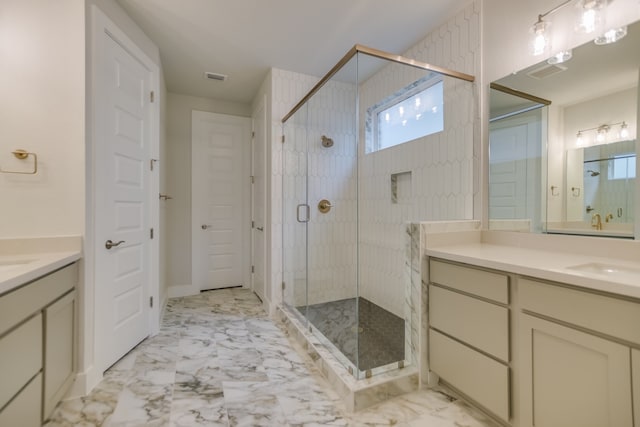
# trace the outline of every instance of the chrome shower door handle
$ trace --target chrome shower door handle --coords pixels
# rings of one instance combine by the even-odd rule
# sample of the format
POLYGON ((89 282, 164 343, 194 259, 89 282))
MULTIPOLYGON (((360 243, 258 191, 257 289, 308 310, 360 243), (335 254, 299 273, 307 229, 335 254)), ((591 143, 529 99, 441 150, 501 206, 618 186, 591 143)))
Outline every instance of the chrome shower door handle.
POLYGON ((123 243, 125 243, 126 242, 122 240, 114 243, 112 240, 107 240, 105 243, 105 245, 106 249, 110 250, 111 248, 116 247, 123 243))
POLYGON ((303 223, 308 223, 310 218, 310 206, 307 204, 298 204, 296 208, 296 217, 298 222, 303 223), (300 215, 302 207, 306 208, 305 216, 302 220, 300 215))

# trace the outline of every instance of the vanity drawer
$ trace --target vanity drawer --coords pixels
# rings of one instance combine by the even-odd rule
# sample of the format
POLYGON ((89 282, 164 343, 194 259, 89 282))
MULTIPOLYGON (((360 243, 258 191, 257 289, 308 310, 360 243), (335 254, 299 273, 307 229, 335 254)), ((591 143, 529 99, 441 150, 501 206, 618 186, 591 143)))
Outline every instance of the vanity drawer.
POLYGON ((494 301, 505 304, 509 303, 508 275, 506 275, 443 262, 431 259, 429 267, 430 282, 439 284, 488 299, 494 301))
POLYGON ((42 374, 38 374, 20 393, 16 398, 0 412, 0 426, 41 427, 41 413, 39 409, 41 404, 42 374))
POLYGON ((509 421, 509 368, 502 364, 472 349, 433 330, 429 330, 429 369, 439 375, 443 380, 463 393, 505 421, 509 421))
POLYGON ((504 361, 509 361, 509 312, 507 308, 431 285, 429 289, 429 322, 430 326, 456 338, 480 350, 490 354, 504 361))
POLYGON ((42 331, 42 315, 38 314, 0 339, 0 409, 23 387, 42 369, 42 331))
POLYGON ((519 282, 519 291, 522 309, 554 318, 569 323, 634 343, 640 344, 640 303, 568 288, 539 281, 521 278, 519 282))
POLYGON ((45 276, 0 297, 0 336, 5 332, 26 317, 40 310, 50 303, 70 290, 76 285, 78 278, 78 273, 77 262, 69 266, 45 276))

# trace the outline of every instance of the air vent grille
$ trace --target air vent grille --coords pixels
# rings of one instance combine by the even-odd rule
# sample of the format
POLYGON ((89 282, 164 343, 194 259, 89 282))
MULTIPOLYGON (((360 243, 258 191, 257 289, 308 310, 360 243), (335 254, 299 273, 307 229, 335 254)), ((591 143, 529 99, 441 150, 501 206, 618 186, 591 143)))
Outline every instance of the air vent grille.
POLYGON ((527 75, 533 78, 540 80, 551 76, 564 71, 568 69, 564 66, 558 65, 551 65, 549 64, 533 70, 527 73, 527 75))
POLYGON ((204 72, 205 78, 213 80, 221 81, 225 81, 226 80, 228 76, 223 74, 216 73, 210 72, 204 72))

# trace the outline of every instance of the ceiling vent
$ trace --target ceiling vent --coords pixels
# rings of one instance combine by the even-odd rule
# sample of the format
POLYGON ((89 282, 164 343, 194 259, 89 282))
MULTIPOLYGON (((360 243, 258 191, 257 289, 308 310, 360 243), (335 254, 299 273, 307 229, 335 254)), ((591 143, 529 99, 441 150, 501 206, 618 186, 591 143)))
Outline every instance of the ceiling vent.
POLYGON ((540 67, 529 72, 526 74, 530 77, 540 80, 551 76, 564 71, 567 70, 567 67, 555 64, 554 65, 548 64, 543 65, 545 66, 540 67))
POLYGON ((216 73, 210 72, 204 72, 205 78, 213 80, 221 81, 225 81, 226 80, 228 76, 223 74, 216 73))

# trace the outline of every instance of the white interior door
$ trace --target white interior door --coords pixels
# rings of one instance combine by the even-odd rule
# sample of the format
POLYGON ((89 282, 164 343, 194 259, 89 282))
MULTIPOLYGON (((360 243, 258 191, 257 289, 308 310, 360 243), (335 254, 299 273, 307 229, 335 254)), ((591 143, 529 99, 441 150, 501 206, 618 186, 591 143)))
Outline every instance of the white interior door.
POLYGON ((491 154, 489 192, 489 216, 493 219, 507 219, 526 218, 527 212, 527 124, 516 126, 490 130, 490 148, 491 154))
POLYGON ((251 255, 252 263, 252 290, 264 301, 265 294, 266 240, 267 226, 265 218, 266 204, 266 133, 266 112, 264 96, 253 116, 252 161, 252 225, 252 251, 251 255))
POLYGON ((95 60, 94 125, 94 205, 95 303, 96 319, 96 358, 99 369, 106 369, 151 333, 152 327, 150 316, 150 296, 154 294, 149 279, 154 276, 150 270, 151 258, 150 228, 152 211, 151 194, 155 186, 149 165, 155 136, 152 127, 155 111, 150 98, 154 77, 153 72, 106 31, 101 31, 94 42, 94 48, 98 52, 95 60))
POLYGON ((249 252, 250 209, 249 194, 251 122, 249 118, 194 111, 192 115, 192 278, 194 288, 201 290, 216 289, 235 286, 249 286, 250 275, 249 252))

